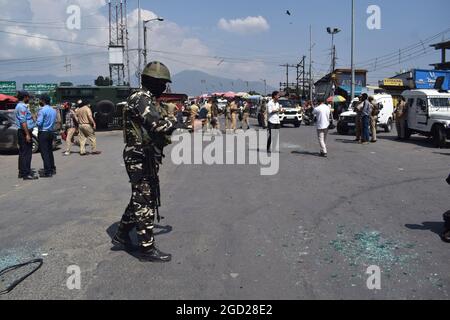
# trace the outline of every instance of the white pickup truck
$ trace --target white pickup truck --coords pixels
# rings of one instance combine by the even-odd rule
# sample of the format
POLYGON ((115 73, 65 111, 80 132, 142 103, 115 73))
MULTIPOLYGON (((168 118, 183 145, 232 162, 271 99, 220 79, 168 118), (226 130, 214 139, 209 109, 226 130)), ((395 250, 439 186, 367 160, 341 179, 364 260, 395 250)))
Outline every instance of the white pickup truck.
MULTIPOLYGON (((391 95, 385 94, 380 93, 373 96, 375 100, 374 104, 377 104, 380 110, 378 117, 378 126, 384 129, 386 133, 392 132, 393 126, 393 118, 394 108, 393 99, 391 95)), ((350 106, 349 111, 345 112, 340 115, 339 121, 337 126, 337 130, 340 135, 347 135, 351 129, 354 130, 356 125, 356 118, 357 114, 354 111, 355 105, 359 104, 359 100, 355 99, 350 106)))

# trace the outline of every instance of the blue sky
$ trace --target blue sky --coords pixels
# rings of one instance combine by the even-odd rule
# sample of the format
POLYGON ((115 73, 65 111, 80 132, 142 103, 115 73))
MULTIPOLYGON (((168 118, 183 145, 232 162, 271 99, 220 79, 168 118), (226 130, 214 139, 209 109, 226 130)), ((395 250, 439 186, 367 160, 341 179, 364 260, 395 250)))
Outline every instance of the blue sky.
MULTIPOLYGON (((153 0, 143 2, 143 7, 158 13, 184 27, 193 29, 193 33, 219 53, 250 57, 257 55, 265 55, 294 64, 301 55, 308 55, 309 45, 309 25, 312 25, 313 31, 315 70, 320 73, 325 72, 329 66, 331 41, 330 37, 326 32, 326 26, 337 26, 343 31, 335 37, 339 66, 348 66, 350 62, 350 51, 351 31, 350 26, 351 0, 332 1, 328 0, 303 1, 293 0, 271 1, 208 1, 204 0, 188 1, 175 1, 153 0), (216 26, 220 18, 230 19, 244 18, 248 16, 264 16, 270 25, 270 30, 259 34, 243 36, 224 32, 216 26), (285 13, 287 9, 293 14, 289 17, 285 13)), ((356 61, 363 61, 390 53, 418 42, 449 28, 450 0, 411 1, 405 0, 357 0, 356 10, 357 50, 356 61), (382 30, 369 30, 365 24, 369 16, 366 12, 368 5, 378 5, 381 9, 382 30)), ((409 67, 426 67, 440 58, 437 52, 421 58, 372 73, 371 79, 409 67)))
MULTIPOLYGON (((151 58, 161 60, 170 66, 174 73, 187 69, 198 69, 215 75, 248 80, 259 80, 263 78, 273 85, 285 80, 285 70, 278 65, 283 63, 296 64, 304 55, 309 56, 309 25, 313 27, 313 73, 316 78, 326 73, 330 67, 331 36, 327 34, 326 27, 338 27, 343 31, 335 37, 339 67, 348 67, 350 63, 350 28, 351 0, 325 0, 305 1, 285 0, 277 1, 197 0, 193 1, 171 0, 143 0, 144 18, 150 18, 159 15, 167 20, 161 23, 151 23, 149 34, 151 58), (229 27, 232 20, 240 20, 240 29, 229 27), (286 10, 291 12, 291 16, 286 15, 286 10)), ((356 57, 357 63, 396 52, 411 45, 419 43, 450 28, 450 0, 411 1, 403 0, 357 0, 356 13, 357 48, 356 57), (369 16, 366 12, 369 5, 378 5, 381 10, 381 30, 369 30, 365 24, 369 16)), ((107 9, 105 0, 17 0, 13 2, 0 0, 0 25, 0 29, 40 37, 46 37, 107 46, 107 9), (82 29, 77 32, 64 29, 67 5, 76 4, 82 8, 82 29), (12 19, 19 24, 2 21, 1 19, 12 19), (51 27, 41 25, 47 21, 51 27)), ((56 56, 44 63, 35 61, 18 64, 1 64, 0 79, 14 72, 21 75, 53 72, 57 74, 77 75, 90 73, 107 74, 107 56, 104 49, 30 38, 0 33, 0 41, 12 44, 8 50, 0 51, 0 60, 27 57, 56 56), (64 55, 87 52, 93 56, 73 57, 68 58, 72 68, 68 72, 64 55)), ((369 73, 369 82, 373 83, 403 69, 426 68, 440 59, 440 53, 429 48, 430 41, 423 46, 407 52, 413 54, 409 60, 406 52, 402 52, 399 64, 396 54, 377 61, 377 69, 374 60, 360 66, 376 70, 369 73)), ((130 28, 130 47, 136 48, 137 17, 133 19, 138 0, 129 0, 130 28)), ((448 31, 433 42, 450 38, 448 31)), ((132 54, 132 68, 137 68, 137 58, 132 54)))

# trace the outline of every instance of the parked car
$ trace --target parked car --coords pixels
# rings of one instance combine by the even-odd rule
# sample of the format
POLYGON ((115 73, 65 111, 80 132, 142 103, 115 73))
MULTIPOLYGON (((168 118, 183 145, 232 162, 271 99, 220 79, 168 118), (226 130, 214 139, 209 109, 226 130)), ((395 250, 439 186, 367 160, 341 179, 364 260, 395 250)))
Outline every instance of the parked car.
POLYGON ((437 90, 410 90, 403 92, 402 96, 406 99, 408 107, 408 111, 406 135, 407 140, 412 134, 418 134, 432 138, 435 147, 442 148, 446 145, 446 140, 450 140, 450 93, 437 90))
MULTIPOLYGON (((18 133, 17 135, 18 128, 15 123, 15 110, 2 110, 0 113, 0 151, 18 151, 18 133)), ((33 149, 33 153, 37 153, 39 150, 38 134, 38 130, 39 129, 35 128, 32 133, 33 149)), ((55 149, 62 144, 61 134, 55 133, 54 145, 54 149, 55 149)))

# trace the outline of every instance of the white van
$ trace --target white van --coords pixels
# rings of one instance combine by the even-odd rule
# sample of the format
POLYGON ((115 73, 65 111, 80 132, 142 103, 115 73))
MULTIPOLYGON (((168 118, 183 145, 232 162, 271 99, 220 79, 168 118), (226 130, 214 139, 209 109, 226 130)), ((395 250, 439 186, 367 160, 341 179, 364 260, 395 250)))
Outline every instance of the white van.
MULTIPOLYGON (((394 104, 392 96, 388 94, 382 93, 378 93, 373 95, 374 99, 374 103, 378 105, 380 112, 378 116, 378 127, 383 128, 387 134, 392 131, 394 122, 393 120, 394 108, 394 104)), ((356 123, 356 117, 355 106, 359 103, 359 99, 355 99, 351 104, 348 111, 341 114, 339 120, 337 127, 338 133, 342 135, 347 135, 351 129, 355 129, 356 123)))
POLYGON ((408 111, 406 135, 407 140, 412 134, 418 134, 433 138, 434 147, 440 148, 445 147, 447 139, 450 139, 450 93, 433 89, 434 90, 407 90, 401 95, 407 100, 408 111))

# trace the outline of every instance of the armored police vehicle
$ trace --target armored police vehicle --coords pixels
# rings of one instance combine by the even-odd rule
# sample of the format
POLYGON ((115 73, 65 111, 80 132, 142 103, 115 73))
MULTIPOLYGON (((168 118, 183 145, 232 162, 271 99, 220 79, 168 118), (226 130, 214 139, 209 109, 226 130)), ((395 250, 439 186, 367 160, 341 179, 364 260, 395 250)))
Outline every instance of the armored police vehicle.
POLYGON ((125 102, 134 89, 128 86, 91 86, 87 85, 83 86, 75 86, 71 83, 63 83, 56 88, 55 95, 56 101, 61 104, 66 102, 75 103, 80 100, 87 104, 90 104, 98 128, 102 129, 115 128, 122 128, 122 114, 123 102, 125 102))

